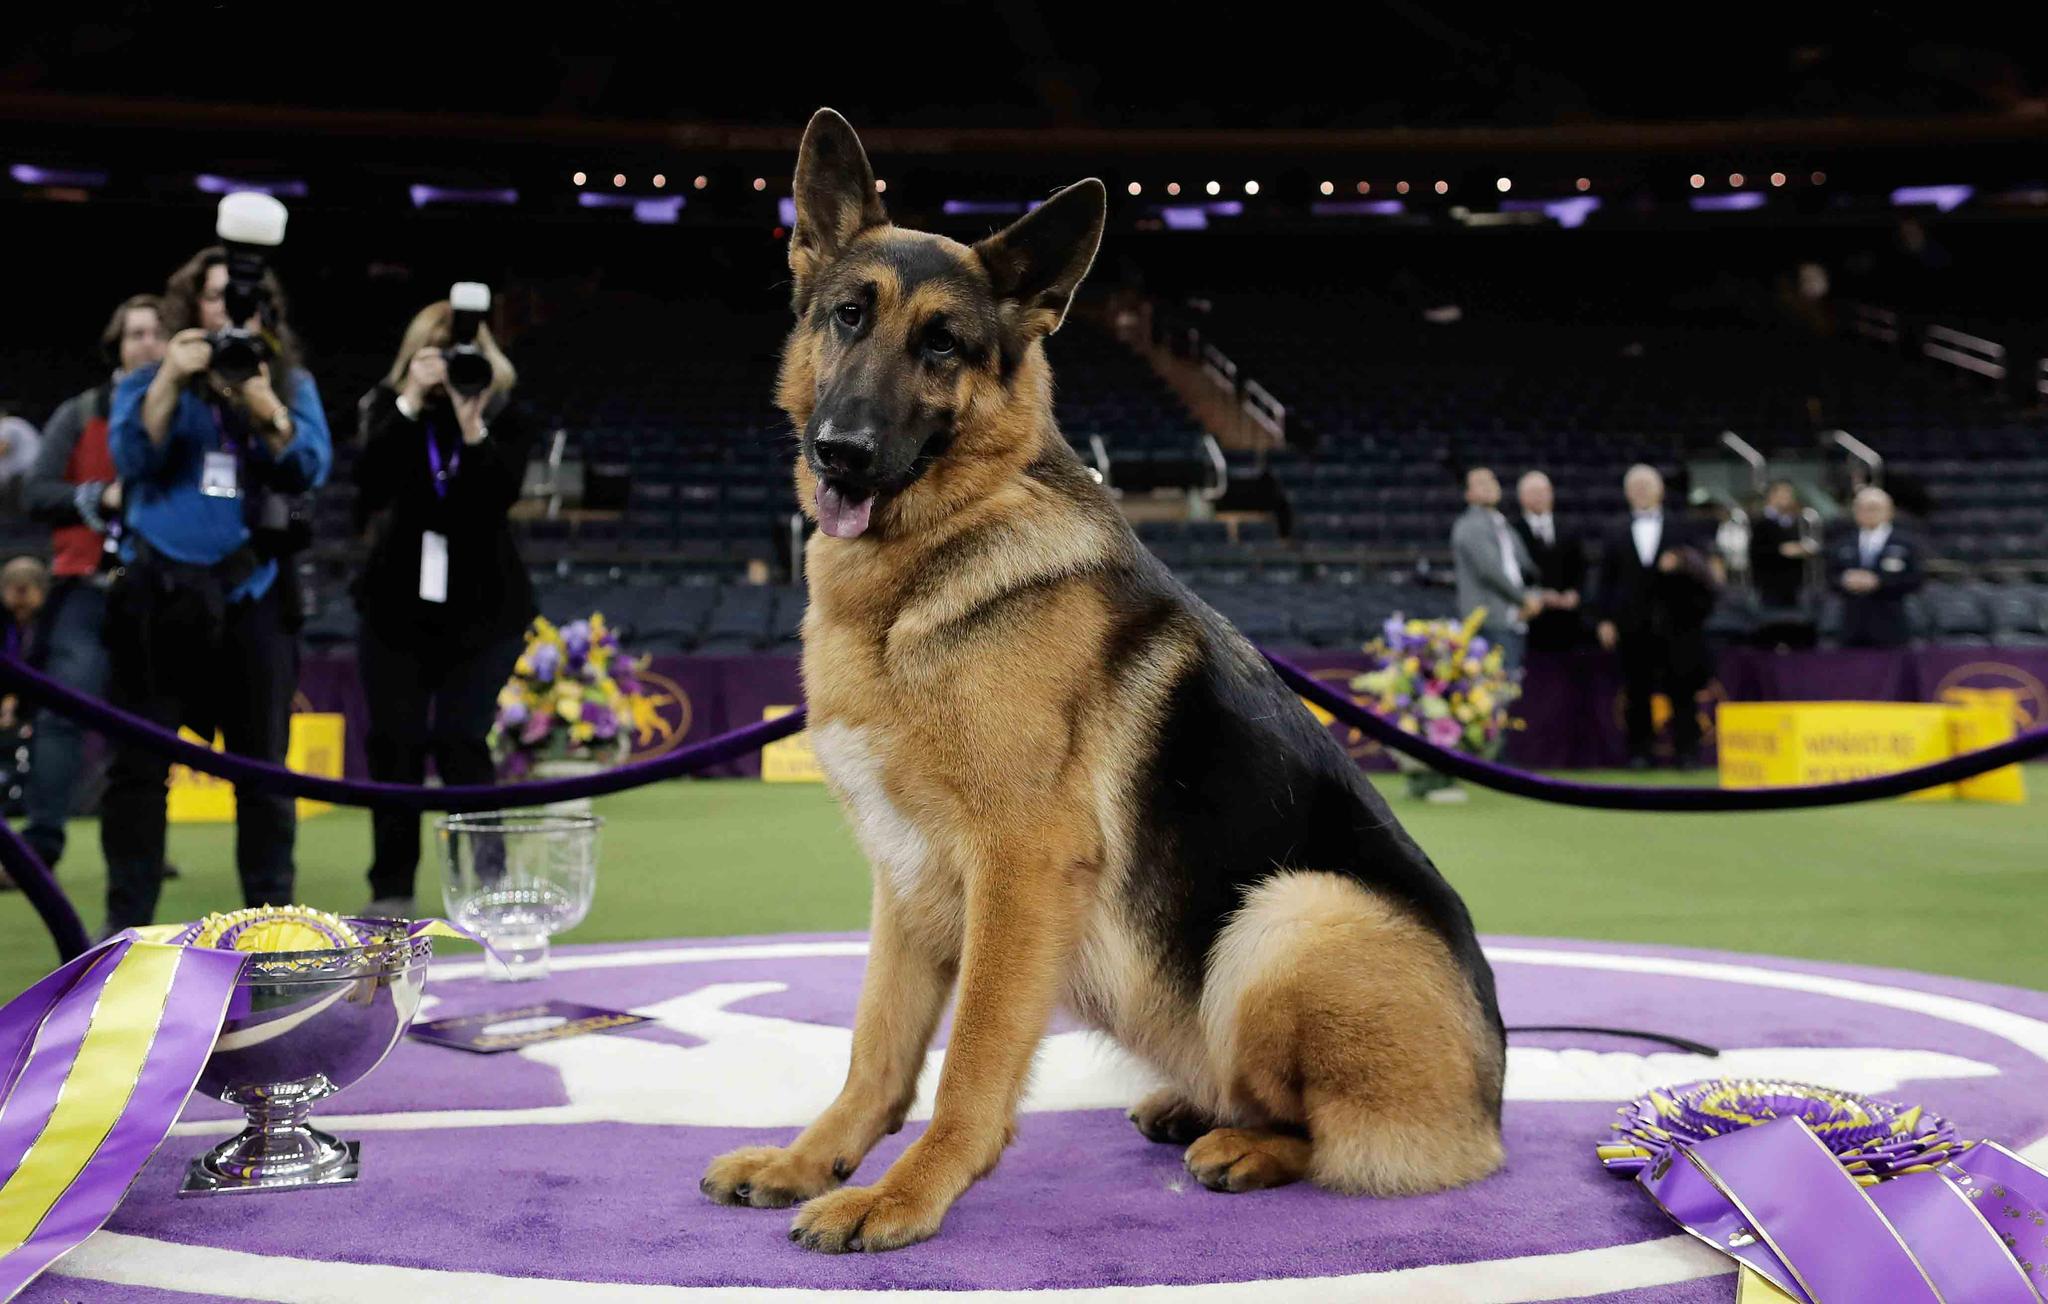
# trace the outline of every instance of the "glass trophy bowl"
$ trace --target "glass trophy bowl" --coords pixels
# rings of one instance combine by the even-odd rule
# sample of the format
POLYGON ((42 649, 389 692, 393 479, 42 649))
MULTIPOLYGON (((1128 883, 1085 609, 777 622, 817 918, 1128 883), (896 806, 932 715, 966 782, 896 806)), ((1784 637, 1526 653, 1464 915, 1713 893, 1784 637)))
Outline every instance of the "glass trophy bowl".
POLYGON ((407 921, 350 920, 363 945, 312 951, 251 953, 232 992, 222 1029, 195 1089, 245 1111, 249 1125, 239 1134, 190 1161, 180 1197, 338 1185, 355 1181, 359 1166, 359 1142, 340 1140, 309 1125, 314 1105, 360 1080, 379 1064, 409 1026, 420 1004, 432 947, 429 937, 407 937, 407 921))
POLYGON ((435 825, 441 858, 445 917, 487 940, 486 974, 496 981, 536 980, 548 974, 551 935, 573 927, 586 917, 593 897, 601 818, 593 814, 544 811, 486 812, 444 816, 435 825))

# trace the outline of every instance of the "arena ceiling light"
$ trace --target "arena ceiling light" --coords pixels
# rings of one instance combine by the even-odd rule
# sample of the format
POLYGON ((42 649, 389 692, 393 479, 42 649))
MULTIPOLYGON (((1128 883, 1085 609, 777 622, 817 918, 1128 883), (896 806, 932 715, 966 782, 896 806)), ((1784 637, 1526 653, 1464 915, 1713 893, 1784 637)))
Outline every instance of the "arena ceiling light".
POLYGON ((1449 189, 1449 183, 1445 180, 1439 179, 1434 184, 1433 188, 1436 194, 1443 195, 1447 193, 1449 189))
POLYGON ((1171 196, 1176 196, 1180 194, 1181 188, 1178 182, 1170 181, 1166 186, 1166 193, 1171 196))
POLYGON ((1404 180, 1396 182, 1396 193, 1402 195, 1406 195, 1410 190, 1409 183, 1404 180))
POLYGON ((579 170, 572 174, 572 182, 579 187, 587 183, 587 174, 583 171, 579 170))
POLYGON ((104 171, 44 168, 33 164, 18 163, 10 166, 9 175, 15 181, 23 185, 50 186, 62 186, 89 189, 103 187, 107 182, 109 174, 104 171))
POLYGON ((1258 194, 1260 188, 1259 183, 1255 180, 1247 180, 1244 184, 1245 194, 1254 196, 1258 194))
POLYGON ((752 182, 752 188, 758 192, 765 190, 766 186, 766 179, 761 177, 755 177, 752 182))
POLYGON ((1134 197, 1142 194, 1142 184, 1136 181, 1131 181, 1127 187, 1127 193, 1134 197))
POLYGON ((1575 185, 1576 190, 1582 193, 1590 191, 1592 185, 1591 178, 1581 177, 1576 180, 1575 185))
POLYGON ((1582 225, 1588 216, 1602 207, 1601 198, 1590 196, 1574 196, 1553 200, 1509 199, 1502 202, 1501 211, 1513 213, 1532 213, 1546 215, 1564 229, 1575 229, 1582 225))
POLYGON ((1348 201, 1314 202, 1311 206, 1312 216, 1324 217, 1372 215, 1377 216, 1391 216, 1403 214, 1405 206, 1400 200, 1348 201))
POLYGON ((1974 195, 1974 187, 1966 184, 1899 187, 1891 192, 1890 201, 1894 206, 1932 206, 1946 214, 1967 201, 1974 195))
POLYGON ((652 185, 657 189, 665 188, 666 182, 665 174, 656 173, 652 179, 652 185))
POLYGON ((1689 199, 1689 207, 1695 212, 1725 212, 1761 209, 1765 204, 1765 196, 1755 192, 1697 196, 1689 199))
POLYGON ((626 183, 626 176, 622 173, 613 175, 612 182, 615 188, 623 188, 626 183))
POLYGON ((1212 180, 1206 183, 1205 189, 1207 193, 1212 196, 1220 194, 1221 188, 1220 181, 1212 180))
POLYGON ((1027 210, 1021 201, 1005 201, 949 199, 942 202, 942 212, 949 216, 978 215, 1021 215, 1027 210))
POLYGON ((1696 189, 1700 189, 1704 187, 1705 183, 1705 178, 1703 174, 1695 173, 1690 176, 1689 181, 1691 188, 1696 189))
POLYGON ((1826 172, 1816 170, 1810 174, 1810 179, 1811 183, 1817 186, 1826 184, 1826 172))
POLYGON ((1319 192, 1326 196, 1333 194, 1335 188, 1333 183, 1327 180, 1320 183, 1319 188, 1319 192))
POLYGON ((1503 176, 1496 179, 1495 185, 1497 191, 1504 194, 1512 190, 1512 181, 1510 177, 1503 176))
POLYGON ((1736 172, 1729 175, 1728 182, 1731 188, 1741 188, 1745 183, 1746 178, 1741 172, 1736 172))
POLYGON ((1356 183, 1356 192, 1360 195, 1369 195, 1371 192, 1371 185, 1369 181, 1361 180, 1356 183))
POLYGON ((701 175, 697 175, 692 182, 694 188, 701 191, 708 186, 708 177, 701 175))
POLYGON ((221 195, 243 192, 256 192, 278 197, 302 198, 308 194, 307 182, 295 179, 280 179, 260 181, 202 173, 194 177, 194 184, 202 192, 221 195))
POLYGON ((417 184, 408 187, 413 207, 420 208, 435 204, 450 204, 512 206, 519 202, 518 190, 511 188, 459 188, 417 184))
POLYGON ((1774 187, 1781 187, 1785 185, 1788 179, 1786 174, 1780 171, 1771 173, 1770 178, 1770 184, 1774 187))

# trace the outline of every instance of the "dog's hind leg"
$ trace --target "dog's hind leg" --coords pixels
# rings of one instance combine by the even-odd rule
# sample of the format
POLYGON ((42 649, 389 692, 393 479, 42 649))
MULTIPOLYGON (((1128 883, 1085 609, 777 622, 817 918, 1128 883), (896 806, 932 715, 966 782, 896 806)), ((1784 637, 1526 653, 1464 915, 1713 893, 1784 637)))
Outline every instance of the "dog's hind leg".
POLYGON ((1185 1145, 1207 1133, 1215 1127, 1215 1119, 1173 1088, 1159 1088, 1140 1100, 1126 1116, 1146 1139, 1158 1143, 1185 1145))
POLYGON ((809 1199, 844 1182, 881 1137, 899 1129, 914 1099, 916 1083, 952 983, 955 962, 933 955, 923 942, 909 932, 887 888, 877 884, 873 910, 873 933, 856 1017, 851 1062, 844 1086, 832 1105, 788 1147, 747 1146, 714 1159, 699 1185, 715 1202, 777 1209, 809 1199))
POLYGON ((1294 872, 1274 876, 1250 892, 1212 950, 1203 999, 1204 1026, 1218 1078, 1244 1118, 1270 1120, 1279 1135, 1297 1126, 1306 1132, 1305 1150, 1226 1131, 1189 1149, 1190 1171, 1221 1176, 1224 1190, 1276 1184, 1290 1168, 1331 1190, 1379 1195, 1414 1194, 1463 1185, 1492 1173, 1503 1161, 1497 1113, 1504 1054, 1464 975, 1439 937, 1395 906, 1338 874, 1294 872), (1249 1171, 1238 1180, 1237 1163, 1217 1168, 1233 1149, 1242 1150, 1249 1171))

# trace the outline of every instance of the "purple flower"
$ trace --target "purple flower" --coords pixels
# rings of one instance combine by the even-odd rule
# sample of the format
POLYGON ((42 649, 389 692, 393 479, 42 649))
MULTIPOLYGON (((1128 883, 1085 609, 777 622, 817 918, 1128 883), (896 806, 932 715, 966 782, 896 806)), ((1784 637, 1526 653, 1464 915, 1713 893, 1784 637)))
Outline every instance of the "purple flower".
POLYGON ((1397 709, 1404 710, 1408 709, 1412 704, 1413 699, 1410 694, 1403 693, 1397 696, 1395 700, 1395 705, 1397 709))
POLYGON ((524 704, 515 702, 501 707, 497 716, 497 723, 500 728, 508 729, 521 725, 528 719, 530 712, 524 704))
POLYGON ((1398 615, 1387 619, 1382 627, 1382 637, 1391 649, 1397 649, 1401 646, 1404 636, 1404 624, 1398 615))
POLYGON ((534 713, 529 717, 520 733, 520 742, 529 745, 539 743, 547 737, 552 727, 553 719, 552 714, 542 713, 534 713))
POLYGON ((542 644, 531 651, 529 657, 535 679, 542 684, 552 682, 559 667, 559 653, 552 644, 542 644))
POLYGON ((1447 716, 1428 721, 1426 733, 1429 741, 1440 748, 1454 748, 1462 736, 1463 728, 1455 718, 1447 716))
POLYGON ((522 751, 512 750, 502 760, 499 767, 500 777, 507 780, 516 780, 522 778, 529 772, 531 763, 528 754, 522 751))
POLYGON ((600 703, 586 702, 582 714, 582 723, 590 725, 596 737, 603 739, 610 739, 617 736, 617 719, 609 707, 600 703))
POLYGON ((1492 645, 1482 636, 1475 636, 1471 643, 1469 651, 1471 656, 1482 659, 1492 645))

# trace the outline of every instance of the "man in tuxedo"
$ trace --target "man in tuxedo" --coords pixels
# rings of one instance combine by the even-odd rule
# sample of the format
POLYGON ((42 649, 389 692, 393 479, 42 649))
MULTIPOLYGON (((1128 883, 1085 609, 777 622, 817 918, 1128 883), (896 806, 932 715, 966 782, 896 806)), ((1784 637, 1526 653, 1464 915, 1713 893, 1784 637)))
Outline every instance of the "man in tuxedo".
POLYGON ((1542 608, 1533 558, 1498 509, 1502 489, 1492 469, 1476 466, 1466 474, 1467 511, 1456 520, 1451 536, 1460 613, 1466 616, 1483 607, 1487 613, 1480 632, 1503 650, 1505 667, 1511 674, 1519 670, 1528 618, 1542 608))
POLYGON ((1529 471, 1518 480, 1517 494, 1519 509, 1510 523, 1530 554, 1544 590, 1543 609, 1528 622, 1527 647, 1536 651, 1567 651, 1579 645, 1585 635, 1579 609, 1587 568, 1583 541, 1574 533, 1560 529, 1554 513, 1554 489, 1549 478, 1543 471, 1529 471))
POLYGON ((1625 687, 1625 714, 1631 768, 1647 768, 1651 762, 1653 730, 1652 697, 1661 688, 1671 701, 1675 764, 1684 769, 1696 763, 1700 735, 1696 696, 1712 674, 1704 626, 1723 576, 1709 539, 1682 517, 1664 510, 1664 482, 1656 469, 1640 464, 1629 469, 1623 484, 1631 515, 1608 529, 1603 536, 1596 606, 1599 643, 1620 655, 1625 687))
POLYGON ((1748 551, 1749 572, 1756 587, 1762 618, 1755 639, 1761 646, 1811 648, 1816 631, 1803 603, 1808 559, 1819 550, 1802 527, 1801 508, 1795 486, 1782 478, 1769 484, 1762 511, 1751 523, 1748 551))
POLYGON ((1857 493, 1851 506, 1857 532, 1842 538, 1828 553, 1830 584, 1844 595, 1841 641, 1844 647, 1895 648, 1907 646, 1913 632, 1905 603, 1907 595, 1921 587, 1924 576, 1918 543, 1893 526, 1894 506, 1891 497, 1882 489, 1869 485, 1857 493))

